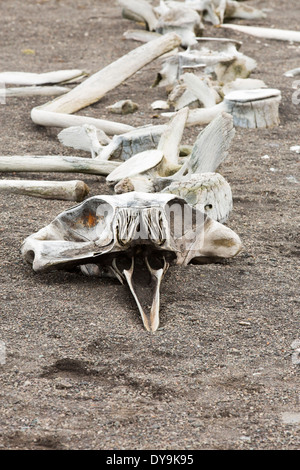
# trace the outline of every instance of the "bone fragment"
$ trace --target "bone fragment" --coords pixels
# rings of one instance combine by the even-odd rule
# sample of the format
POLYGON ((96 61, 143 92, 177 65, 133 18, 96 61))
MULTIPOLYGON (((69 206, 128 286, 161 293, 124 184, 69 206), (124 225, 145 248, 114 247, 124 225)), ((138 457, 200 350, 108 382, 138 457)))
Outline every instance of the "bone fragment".
POLYGON ((208 42, 211 48, 213 45, 218 47, 219 46, 223 47, 224 44, 233 44, 238 51, 242 45, 242 42, 235 39, 229 38, 206 37, 202 36, 203 37, 198 37, 196 38, 198 43, 208 42))
POLYGON ((92 158, 95 158, 100 152, 104 148, 103 145, 107 145, 112 141, 107 136, 102 130, 90 125, 86 124, 82 126, 74 126, 64 129, 58 134, 58 138, 61 144, 73 148, 91 152, 92 158))
POLYGON ((259 9, 253 7, 249 5, 240 3, 241 2, 230 0, 226 0, 226 6, 224 16, 227 19, 234 18, 254 20, 257 19, 263 19, 267 16, 265 12, 259 9))
POLYGON ((50 181, 40 180, 42 181, 34 180, 0 180, 0 194, 7 193, 24 195, 47 199, 56 199, 80 202, 89 194, 89 188, 84 182, 79 180, 69 181, 50 181))
POLYGON ((106 107, 111 113, 124 115, 133 113, 138 110, 138 105, 131 100, 121 100, 116 103, 112 105, 106 107))
POLYGON ((217 12, 212 0, 186 0, 185 3, 188 7, 195 9, 202 16, 209 21, 214 25, 218 25, 220 22, 220 20, 217 14, 217 12))
POLYGON ((192 206, 197 209, 206 214, 212 219, 222 223, 226 222, 228 219, 233 207, 232 194, 231 187, 224 177, 218 173, 208 173, 193 174, 187 177, 177 181, 173 181, 169 186, 162 190, 162 193, 170 193, 178 196, 182 198, 192 206))
POLYGON ((213 88, 208 85, 207 81, 198 77, 192 73, 184 73, 181 77, 187 88, 202 104, 204 108, 209 108, 215 105, 219 97, 217 93, 213 88))
POLYGON ((224 100, 228 112, 232 114, 235 127, 236 126, 250 128, 270 128, 278 125, 280 121, 279 118, 279 106, 281 99, 281 94, 279 90, 275 89, 259 89, 235 91, 227 94, 224 100))
POLYGON ((288 71, 284 73, 284 76, 289 77, 294 77, 300 75, 300 67, 298 68, 296 68, 288 71))
POLYGON ((0 73, 0 81, 1 83, 26 86, 31 85, 45 85, 50 84, 61 83, 77 78, 81 78, 87 74, 81 70, 76 69, 72 70, 61 70, 52 72, 48 72, 39 74, 35 73, 19 72, 4 72, 0 73))
POLYGON ((148 31, 137 29, 132 29, 134 30, 129 30, 124 33, 123 36, 125 39, 132 40, 145 43, 153 40, 158 38, 162 35, 153 31, 148 31))
POLYGON ((160 150, 148 150, 137 154, 132 157, 124 162, 109 174, 106 179, 107 183, 114 184, 123 179, 129 177, 138 175, 146 172, 156 167, 161 161, 163 157, 163 152, 160 150))
MULTIPOLYGON (((235 130, 233 126, 233 117, 224 112, 218 115, 205 129, 200 132, 193 147, 190 155, 180 167, 176 173, 160 173, 160 166, 153 168, 151 172, 144 172, 143 174, 129 175, 124 176, 114 188, 115 192, 119 194, 132 191, 153 192, 161 192, 165 188, 174 182, 174 184, 182 184, 183 189, 186 182, 195 174, 210 173, 214 173, 227 156, 231 142, 235 134, 235 130)), ((195 186, 194 181, 191 184, 195 186)), ((197 175, 193 178, 197 179, 197 175)), ((216 180, 214 178, 214 185, 216 180)))
POLYGON ((75 126, 92 125, 109 135, 122 134, 134 129, 133 127, 127 124, 120 123, 112 121, 89 117, 62 113, 51 112, 41 106, 40 107, 36 107, 31 110, 31 118, 36 124, 48 127, 52 127, 65 128, 75 126))
POLYGON ((56 96, 61 95, 68 92, 70 89, 66 87, 58 86, 27 86, 23 87, 0 88, 0 97, 4 96, 5 97, 14 97, 35 96, 56 96))
POLYGON ((233 81, 225 84, 222 88, 222 92, 223 92, 225 96, 229 93, 233 91, 242 90, 246 90, 262 88, 267 88, 267 86, 262 80, 249 78, 240 79, 242 78, 238 78, 233 81))
POLYGON ((83 173, 106 176, 119 166, 120 162, 107 161, 103 162, 96 159, 85 158, 70 156, 51 156, 0 156, 0 172, 56 172, 79 173, 83 173))
POLYGON ((115 135, 107 146, 103 148, 97 158, 103 160, 107 160, 113 158, 120 160, 127 160, 136 154, 148 150, 156 149, 162 134, 166 128, 166 125, 152 125, 148 126, 143 126, 119 135, 115 135))
POLYGON ((193 147, 192 153, 187 161, 186 167, 189 174, 198 173, 215 172, 216 170, 228 155, 229 149, 233 138, 235 134, 235 130, 233 126, 233 117, 227 113, 222 112, 207 126, 200 132, 193 147))
POLYGON ((118 0, 119 5, 123 7, 126 11, 134 14, 138 18, 143 19, 147 26, 150 31, 155 31, 157 23, 157 18, 153 8, 147 1, 143 0, 118 0))
POLYGON ((193 9, 181 4, 178 2, 170 2, 166 5, 166 9, 161 13, 156 26, 156 32, 163 34, 172 31, 176 32, 181 38, 181 45, 184 47, 188 47, 197 43, 196 36, 200 36, 203 30, 203 26, 200 15, 193 9))
POLYGON ((169 109, 169 105, 167 101, 161 100, 156 100, 151 104, 151 108, 154 110, 160 110, 165 109, 163 110, 169 109))
POLYGON ((236 44, 229 42, 221 42, 213 41, 209 44, 222 44, 222 50, 215 50, 211 48, 203 47, 199 50, 193 49, 182 52, 165 60, 153 86, 164 86, 169 89, 177 83, 182 73, 187 67, 196 70, 196 67, 207 75, 211 75, 216 80, 223 83, 229 82, 239 78, 248 78, 251 73, 257 65, 256 61, 237 50, 236 44))
MULTIPOLYGON (((209 108, 191 109, 187 118, 186 127, 189 127, 197 125, 203 125, 208 124, 223 111, 227 110, 225 103, 223 102, 209 108)), ((161 116, 168 118, 171 118, 175 113, 170 112, 168 113, 161 113, 161 116)))
POLYGON ((158 169, 158 174, 161 176, 168 176, 173 173, 179 169, 179 152, 180 144, 187 119, 190 110, 186 107, 176 113, 170 121, 162 135, 157 148, 162 151, 163 155, 163 159, 158 169))
POLYGON ((261 38, 278 40, 287 41, 300 42, 300 31, 286 30, 277 29, 242 25, 232 24, 222 24, 221 27, 225 28, 230 29, 257 37, 261 38))
POLYGON ((175 33, 170 33, 140 46, 91 76, 68 93, 44 105, 43 110, 50 111, 57 113, 73 113, 101 99, 106 93, 119 85, 125 80, 131 76, 144 66, 163 54, 173 49, 179 45, 181 40, 175 33))

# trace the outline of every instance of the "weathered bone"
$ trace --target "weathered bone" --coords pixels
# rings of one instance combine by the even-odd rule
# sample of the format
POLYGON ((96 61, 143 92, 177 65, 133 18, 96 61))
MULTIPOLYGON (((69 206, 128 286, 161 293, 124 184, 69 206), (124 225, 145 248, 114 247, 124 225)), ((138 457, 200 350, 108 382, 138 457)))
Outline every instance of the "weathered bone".
POLYGON ((233 91, 242 90, 259 89, 263 88, 267 88, 267 86, 264 82, 263 80, 248 78, 240 79, 242 78, 237 78, 237 79, 224 85, 222 88, 222 92, 223 92, 225 96, 229 93, 233 91))
POLYGON ((100 161, 96 159, 85 158, 70 156, 51 156, 0 156, 0 172, 56 172, 79 173, 83 173, 106 176, 119 166, 121 162, 111 161, 100 161))
POLYGON ((79 180, 69 181, 49 181, 41 180, 43 181, 33 180, 0 180, 0 194, 4 193, 25 195, 33 197, 48 199, 55 199, 81 202, 89 194, 89 188, 84 182, 79 180))
MULTIPOLYGON (((230 258, 237 255, 242 248, 241 240, 235 232, 193 208, 184 200, 170 194, 148 194, 135 192, 114 196, 97 196, 89 198, 82 203, 61 213, 48 225, 25 239, 21 248, 21 253, 24 260, 31 264, 34 271, 40 272, 58 269, 70 269, 80 266, 89 266, 81 271, 87 274, 101 272, 97 268, 108 267, 122 282, 126 280, 139 308, 145 328, 153 332, 159 327, 159 296, 160 284, 169 264, 186 265, 193 263, 213 262, 222 258, 230 258), (155 283, 149 316, 145 314, 138 294, 138 290, 134 284, 133 273, 135 266, 139 267, 139 260, 143 260, 155 283), (95 269, 91 269, 91 265, 97 265, 95 269)), ((143 279, 140 274, 137 279, 143 279)))
POLYGON ((162 160, 164 155, 162 150, 149 150, 136 154, 129 159, 124 162, 109 174, 106 179, 107 183, 111 184, 115 184, 124 178, 126 178, 144 173, 158 166, 162 160))
POLYGON ((143 126, 132 130, 120 135, 115 135, 107 146, 103 148, 97 158, 103 160, 107 160, 111 158, 115 158, 119 160, 127 160, 136 154, 148 150, 156 149, 160 138, 166 127, 166 125, 148 126, 143 126))
POLYGON ((201 79, 192 73, 184 73, 181 77, 187 88, 202 105, 206 108, 212 107, 221 101, 220 97, 214 88, 209 85, 208 79, 201 79))
POLYGON ((147 1, 143 0, 118 0, 118 2, 121 6, 125 8, 127 12, 131 12, 132 13, 139 18, 143 19, 147 26, 150 31, 155 31, 157 24, 157 18, 155 12, 153 8, 147 1))
MULTIPOLYGON (((115 187, 115 193, 120 193, 134 191, 153 192, 157 192, 161 191, 173 182, 182 182, 183 188, 186 180, 188 186, 190 177, 194 174, 209 173, 213 173, 227 157, 230 145, 235 133, 232 116, 227 113, 220 113, 207 127, 200 132, 193 147, 189 156, 181 166, 177 172, 171 175, 162 177, 157 167, 153 167, 152 171, 130 176, 126 174, 115 187)), ((174 150, 176 155, 179 153, 174 150)))
POLYGON ((131 29, 122 34, 124 38, 130 40, 134 40, 139 42, 143 42, 143 43, 151 41, 160 37, 161 35, 162 34, 152 31, 148 31, 137 29, 131 29))
POLYGON ((81 70, 75 69, 73 70, 61 70, 52 72, 48 72, 39 74, 38 73, 16 72, 4 72, 0 73, 0 82, 7 84, 22 85, 43 85, 59 83, 64 83, 76 78, 77 79, 81 78, 87 75, 86 73, 81 70))
POLYGON ((200 132, 194 144, 192 152, 185 166, 189 175, 196 173, 216 172, 216 170, 228 155, 230 145, 235 135, 234 125, 232 116, 223 112, 216 117, 213 121, 200 132))
POLYGON ((233 208, 233 203, 231 187, 230 186, 223 176, 217 173, 195 173, 181 179, 182 180, 174 181, 161 192, 173 194, 182 198, 192 206, 206 214, 212 219, 222 223, 227 221, 233 208))
POLYGON ((121 100, 111 105, 107 106, 106 109, 112 113, 117 114, 123 114, 121 115, 133 113, 138 110, 138 104, 133 102, 132 100, 121 100))
POLYGON ((122 134, 131 130, 135 128, 127 124, 115 122, 107 120, 99 119, 86 116, 82 116, 63 113, 51 112, 46 109, 45 110, 43 106, 33 108, 31 111, 31 117, 33 121, 37 124, 48 127, 54 127, 65 128, 75 126, 92 125, 109 135, 122 134))
POLYGON ((185 4, 191 8, 195 9, 196 11, 207 19, 214 25, 218 25, 220 22, 220 20, 217 14, 217 10, 216 10, 214 5, 211 0, 185 0, 185 4))
POLYGON ((300 67, 298 68, 292 69, 284 73, 284 76, 289 77, 294 77, 298 75, 300 75, 300 67))
POLYGON ((35 96, 58 96, 68 92, 70 89, 66 87, 58 86, 26 86, 24 87, 18 87, 0 88, 0 97, 14 97, 35 96))
POLYGON ((291 30, 284 30, 273 28, 258 27, 242 25, 232 24, 222 24, 221 27, 225 28, 230 29, 257 37, 261 38, 278 40, 287 41, 300 42, 300 32, 291 30))
MULTIPOLYGON (((186 127, 190 127, 198 125, 204 125, 208 124, 221 114, 223 112, 227 112, 227 108, 225 103, 223 102, 209 108, 205 108, 191 109, 189 112, 188 118, 186 123, 186 127)), ((176 114, 173 112, 168 112, 164 113, 160 113, 162 117, 171 118, 176 114)))
POLYGON ((102 150, 104 145, 108 145, 111 141, 107 136, 101 129, 97 129, 95 126, 87 125, 86 124, 82 126, 73 126, 62 130, 57 136, 59 140, 63 145, 77 149, 91 152, 92 159, 96 157, 102 150))
POLYGON ((235 125, 240 127, 255 128, 269 128, 279 124, 279 115, 278 111, 281 98, 280 90, 264 88, 262 89, 242 90, 234 91, 226 95, 224 101, 227 108, 228 112, 232 114, 235 125))
POLYGON ((229 82, 238 78, 248 78, 251 73, 257 65, 255 60, 241 53, 237 48, 238 45, 232 41, 225 41, 210 41, 208 44, 221 46, 221 50, 216 50, 213 48, 202 47, 200 50, 196 49, 189 49, 165 60, 153 86, 163 86, 169 88, 176 84, 186 67, 199 67, 206 75, 210 75, 220 82, 224 83, 229 82))
POLYGON ((176 32, 181 38, 181 45, 185 48, 197 43, 196 36, 201 35, 204 28, 199 14, 194 9, 190 8, 183 4, 178 2, 168 2, 165 4, 161 1, 161 6, 155 9, 155 11, 160 11, 161 13, 156 26, 156 31, 162 34, 172 31, 176 32))
MULTIPOLYGON (((188 114, 188 107, 177 112, 173 118, 165 128, 158 143, 157 149, 153 150, 149 150, 136 154, 107 176, 106 181, 110 184, 115 184, 122 180, 137 176, 144 175, 144 179, 146 186, 150 174, 150 177, 160 176, 164 177, 174 173, 180 169, 179 160, 179 151, 180 143, 188 114)), ((120 186, 118 191, 121 191, 120 186)))
POLYGON ((267 16, 265 12, 261 10, 248 5, 245 5, 236 1, 230 0, 226 0, 226 7, 224 13, 224 17, 228 19, 232 18, 247 19, 252 20, 259 19, 263 19, 267 16))
POLYGON ((162 135, 158 144, 158 150, 161 150, 163 153, 163 159, 159 166, 158 171, 158 175, 163 176, 168 176, 174 172, 179 169, 179 152, 180 144, 183 134, 186 123, 188 117, 189 109, 186 107, 176 113, 170 121, 162 135))

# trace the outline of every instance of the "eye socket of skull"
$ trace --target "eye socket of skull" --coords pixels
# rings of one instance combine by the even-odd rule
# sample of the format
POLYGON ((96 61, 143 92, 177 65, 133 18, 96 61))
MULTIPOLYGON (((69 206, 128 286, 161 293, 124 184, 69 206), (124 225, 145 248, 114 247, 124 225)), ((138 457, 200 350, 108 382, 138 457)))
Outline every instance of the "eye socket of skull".
POLYGON ((95 199, 90 198, 83 203, 67 211, 62 214, 59 221, 63 224, 65 232, 65 239, 73 240, 76 235, 90 241, 101 241, 106 244, 113 240, 113 234, 111 228, 111 223, 114 213, 113 207, 107 202, 103 200, 95 199))

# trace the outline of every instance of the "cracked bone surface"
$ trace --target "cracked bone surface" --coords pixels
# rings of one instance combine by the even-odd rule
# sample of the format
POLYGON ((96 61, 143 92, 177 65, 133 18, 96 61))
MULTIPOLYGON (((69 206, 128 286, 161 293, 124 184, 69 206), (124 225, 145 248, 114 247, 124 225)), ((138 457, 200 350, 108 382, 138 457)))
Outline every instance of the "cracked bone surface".
POLYGON ((203 263, 212 262, 237 255, 242 248, 241 240, 235 232, 222 224, 211 219, 200 211, 192 207, 182 198, 169 194, 157 193, 153 194, 134 192, 120 195, 101 195, 92 197, 60 214, 48 225, 25 239, 21 248, 22 258, 29 263, 36 272, 45 272, 57 269, 77 269, 85 274, 109 271, 122 283, 127 283, 139 309, 145 328, 153 333, 159 327, 160 285, 169 265, 187 265, 191 263, 203 263), (149 315, 146 311, 146 305, 151 305, 149 315))

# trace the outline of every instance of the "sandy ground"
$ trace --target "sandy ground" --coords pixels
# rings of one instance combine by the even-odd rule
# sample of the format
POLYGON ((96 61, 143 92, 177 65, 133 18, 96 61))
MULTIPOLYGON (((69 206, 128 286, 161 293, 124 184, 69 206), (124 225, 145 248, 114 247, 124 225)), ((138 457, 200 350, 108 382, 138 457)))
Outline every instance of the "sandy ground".
MULTIPOLYGON (((36 274, 20 258, 20 245, 27 236, 43 227, 74 203, 1 194, 0 338, 6 349, 6 359, 0 367, 0 448, 5 449, 179 449, 183 450, 220 449, 300 449, 300 412, 299 365, 292 361, 292 342, 299 338, 299 158, 289 147, 299 144, 299 105, 293 103, 293 79, 282 76, 285 71, 299 66, 300 45, 250 37, 225 30, 217 30, 206 24, 206 35, 232 37, 243 41, 242 52, 258 61, 252 77, 264 80, 267 85, 281 90, 280 125, 272 129, 237 129, 229 156, 219 169, 232 188, 235 207, 227 224, 242 238, 244 250, 235 258, 225 263, 170 269, 162 284, 161 328, 152 336, 144 330, 136 307, 127 288, 116 281, 87 278, 77 273, 36 274)), ((113 1, 100 0, 22 1, 16 0, 2 4, 0 69, 37 72, 79 67, 93 73, 137 46, 136 42, 122 40, 123 33, 134 25, 121 17, 121 8, 113 1)), ((36 127, 30 119, 30 109, 46 101, 43 97, 27 98, 10 98, 1 106, 0 153, 4 155, 87 155, 64 147, 57 140, 58 129, 36 127)), ((161 64, 155 61, 80 114, 113 119, 104 107, 129 97, 140 105, 135 114, 115 119, 135 126, 166 121, 150 109, 153 100, 166 98, 165 89, 151 87, 161 64)), ((249 1, 250 5, 268 9, 267 18, 255 23, 263 26, 299 30, 300 6, 298 0, 291 0, 286 7, 280 0, 249 1)), ((110 193, 102 177, 46 173, 44 179, 83 179, 91 189, 90 195, 110 193)), ((183 141, 192 144, 201 128, 186 129, 183 141)), ((2 174, 1 178, 41 178, 39 174, 2 174)))

